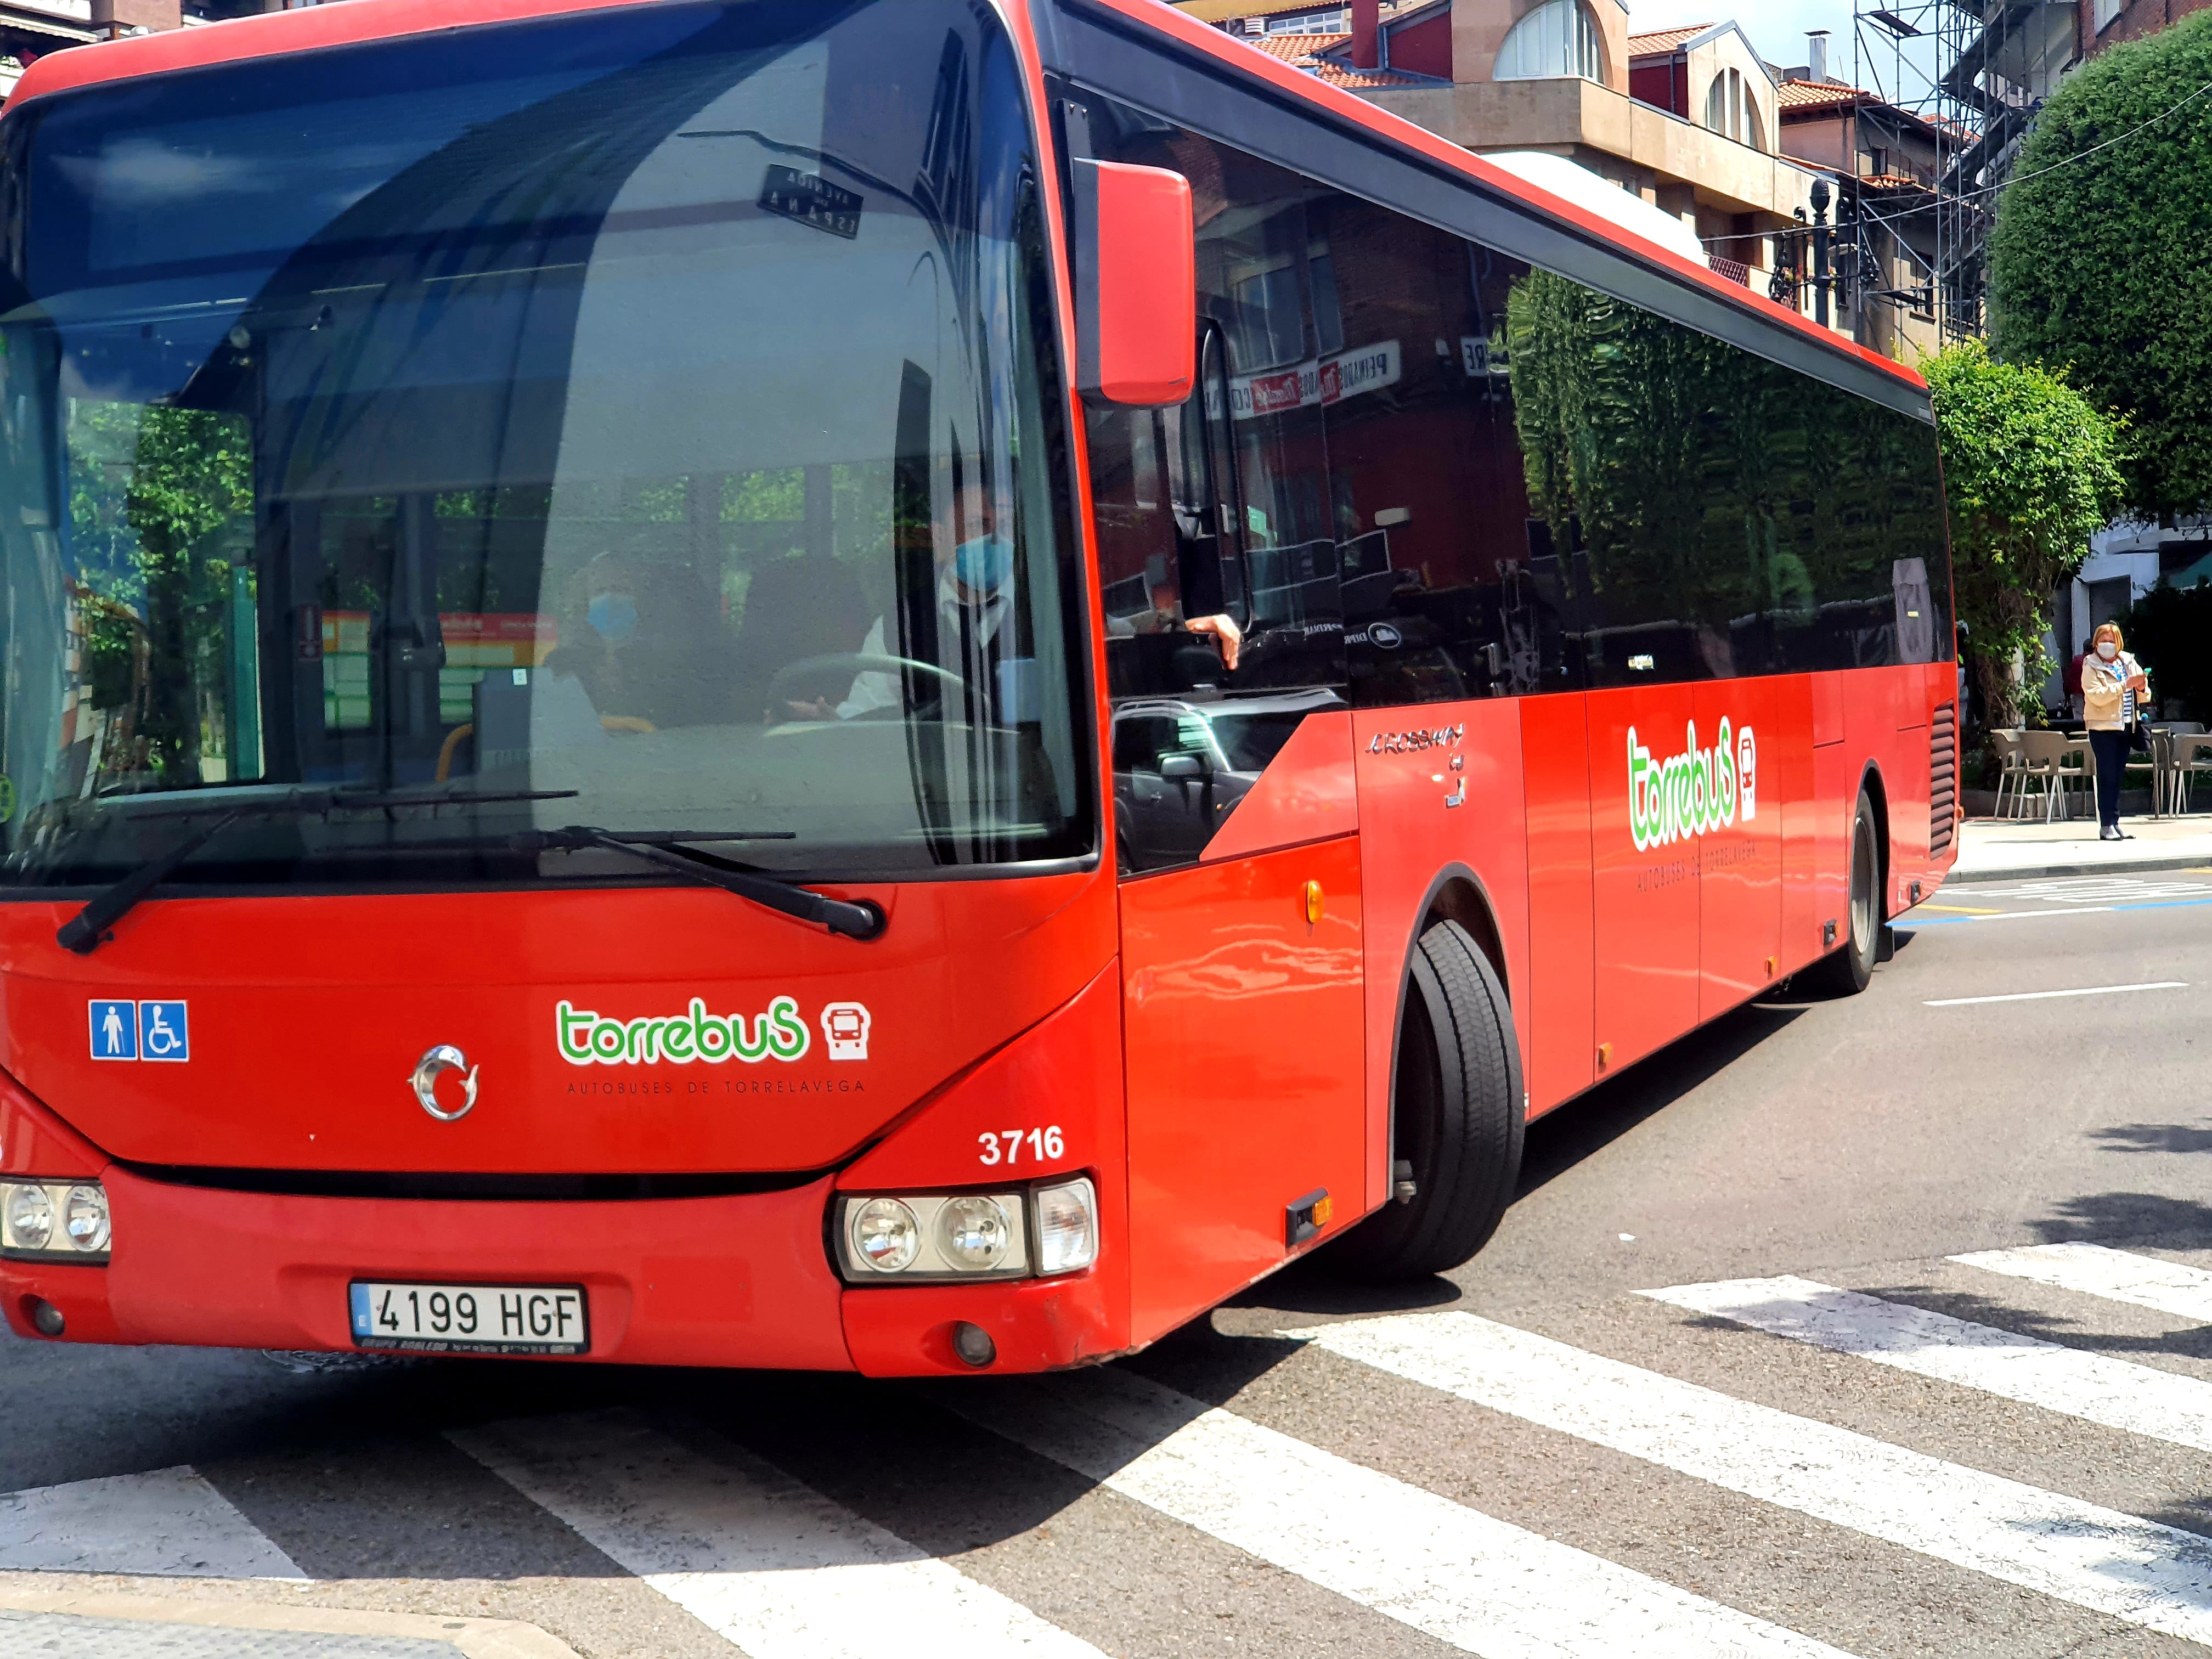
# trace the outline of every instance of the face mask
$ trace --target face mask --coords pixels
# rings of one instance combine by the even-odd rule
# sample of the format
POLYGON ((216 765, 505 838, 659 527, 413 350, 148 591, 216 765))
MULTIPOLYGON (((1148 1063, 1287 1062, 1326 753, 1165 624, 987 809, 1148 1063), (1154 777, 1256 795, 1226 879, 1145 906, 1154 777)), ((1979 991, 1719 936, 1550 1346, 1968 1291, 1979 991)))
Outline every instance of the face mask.
POLYGON ((2098 656, 2107 662, 2115 659, 2118 654, 2118 647, 2110 641, 2100 642, 2096 647, 2098 656))
POLYGON ((983 535, 961 544, 955 552, 954 569, 957 580, 973 592, 994 593, 1010 580, 1013 568, 1015 552, 1012 541, 994 535, 983 535))
POLYGON ((618 642, 628 638, 635 629, 638 616, 635 599, 628 594, 600 594, 591 599, 587 606, 586 619, 590 626, 609 642, 618 642))

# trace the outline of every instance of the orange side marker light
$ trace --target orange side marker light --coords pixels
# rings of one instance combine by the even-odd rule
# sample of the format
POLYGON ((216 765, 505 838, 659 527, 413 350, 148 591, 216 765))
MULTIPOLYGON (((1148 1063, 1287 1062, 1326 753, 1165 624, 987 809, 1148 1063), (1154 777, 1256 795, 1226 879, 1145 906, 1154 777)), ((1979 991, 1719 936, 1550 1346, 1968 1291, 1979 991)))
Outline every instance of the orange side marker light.
POLYGON ((1305 919, 1309 925, 1317 924, 1324 915, 1324 895, 1322 888, 1317 881, 1309 880, 1304 884, 1303 890, 1303 902, 1305 919))

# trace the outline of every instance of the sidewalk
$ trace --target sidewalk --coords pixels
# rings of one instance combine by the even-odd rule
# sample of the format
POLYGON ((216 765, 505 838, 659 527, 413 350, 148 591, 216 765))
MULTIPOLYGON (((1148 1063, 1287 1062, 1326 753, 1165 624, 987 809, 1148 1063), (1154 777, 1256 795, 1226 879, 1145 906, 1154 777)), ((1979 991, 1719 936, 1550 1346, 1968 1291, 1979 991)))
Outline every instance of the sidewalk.
POLYGON ((1958 861, 1948 880, 1954 882, 2204 867, 2212 869, 2212 814, 2159 819, 2124 816, 2121 825, 2133 839, 2111 842, 2100 842, 2094 819, 2056 822, 1971 819, 1960 826, 1958 861))
POLYGON ((0 1585, 0 1654, 49 1654, 56 1659, 578 1659, 572 1648, 535 1626, 507 1620, 361 1611, 307 1605, 285 1606, 180 1594, 176 1596, 23 1587, 27 1579, 0 1585))

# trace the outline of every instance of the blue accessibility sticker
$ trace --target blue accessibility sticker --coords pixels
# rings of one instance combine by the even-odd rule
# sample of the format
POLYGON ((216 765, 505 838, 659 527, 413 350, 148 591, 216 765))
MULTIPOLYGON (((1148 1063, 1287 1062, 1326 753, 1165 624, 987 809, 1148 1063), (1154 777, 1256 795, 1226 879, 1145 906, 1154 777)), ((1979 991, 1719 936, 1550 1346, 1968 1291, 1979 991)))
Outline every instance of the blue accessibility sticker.
POLYGON ((96 1060, 136 1060, 138 1056, 138 1006, 131 1000, 92 1000, 89 1004, 91 1057, 96 1060))
POLYGON ((143 1000, 138 1003, 139 1048, 141 1059, 150 1061, 185 1061, 190 1060, 186 1002, 181 1000, 143 1000))

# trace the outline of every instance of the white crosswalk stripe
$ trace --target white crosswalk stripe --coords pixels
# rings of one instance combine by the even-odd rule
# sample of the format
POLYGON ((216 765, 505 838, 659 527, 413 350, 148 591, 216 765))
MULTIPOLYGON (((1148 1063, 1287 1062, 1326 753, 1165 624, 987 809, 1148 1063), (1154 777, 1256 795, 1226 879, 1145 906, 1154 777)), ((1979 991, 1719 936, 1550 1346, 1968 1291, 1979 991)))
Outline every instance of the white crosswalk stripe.
POLYGON ((734 1447, 709 1461, 653 1429, 637 1413, 617 1410, 520 1420, 447 1435, 452 1443, 574 1529, 586 1540, 756 1659, 878 1659, 893 1641, 901 1651, 1021 1656, 1023 1659, 1103 1659, 1098 1650, 734 1447))
POLYGON ((1975 1268, 2170 1314, 2181 1318, 2212 1324, 2212 1272, 2092 1243, 2069 1243, 1959 1255, 1948 1260, 1975 1268))
POLYGON ((1796 1340, 2146 1437, 2212 1452, 2212 1382, 2139 1365, 1796 1277, 1675 1286, 1643 1293, 1657 1300, 1796 1340))
POLYGON ((1838 1650, 1521 1528, 1132 1375, 1092 1372, 1045 1389, 1028 1383, 984 1395, 963 1387, 940 1396, 973 1421, 1172 1518, 1406 1625, 1486 1659, 1607 1659, 1630 1653, 1648 1659, 1733 1655, 1749 1659, 1811 1659, 1838 1650))
POLYGON ((1496 1410, 2133 1624, 2202 1643, 2212 1643, 2212 1540, 1953 1463, 1596 1355, 1464 1313, 1394 1316, 1298 1333, 1328 1351, 1496 1410))
POLYGON ((0 1570, 300 1581, 304 1577, 292 1560, 193 1469, 182 1466, 137 1474, 99 1478, 0 1494, 0 1570))
MULTIPOLYGON (((1149 1510, 1149 1526, 1187 1528, 1346 1603, 1340 1617, 1386 1620, 1484 1659, 1850 1659, 1818 1638, 1493 1516, 1387 1472, 1398 1448, 1378 1445, 1376 1468, 1308 1443, 1238 1407, 1215 1407, 1117 1366, 1054 1377, 923 1385, 921 1393, 959 1416, 1149 1510)), ((1468 1401, 1583 1442, 1592 1460, 1623 1455, 1711 1484, 1703 1504, 1777 1507, 1838 1527, 1990 1580, 2150 1631, 2212 1646, 2212 1539, 1615 1360, 1516 1328, 1457 1312, 1389 1316, 1292 1333, 1316 1350, 1468 1401)), ((1050 1619, 985 1582, 1035 1582, 1036 1540, 1010 1534, 1006 1577, 908 1542, 897 1509, 857 1515, 749 1451, 615 1408, 450 1431, 447 1439, 681 1612, 690 1652, 726 1643, 755 1659, 874 1659, 886 1646, 1036 1659, 1097 1659, 1126 1638, 1084 1598, 1054 1601, 1050 1619)), ((1671 1285, 1642 1296, 1788 1340, 2197 1453, 2212 1452, 2212 1382, 1800 1277, 1671 1285)), ((192 1468, 0 1494, 0 1570, 305 1581, 295 1560, 331 1559, 323 1531, 299 1533, 301 1493, 320 1502, 313 1478, 258 1473, 251 1507, 273 1539, 192 1468)), ((1954 1256, 1971 1267, 2212 1322, 2212 1272, 2104 1247, 2073 1243, 1954 1256)), ((1798 1623, 1805 1601, 1741 1588, 1717 1592, 1798 1623)), ((1347 1374, 1324 1363, 1281 1374, 1290 1389, 1343 1389, 1347 1374)), ((1861 1627, 1840 1607, 1812 1613, 1822 1636, 1861 1627)), ((2149 1479, 2168 1483, 2172 1452, 2159 1452, 2149 1479)))

